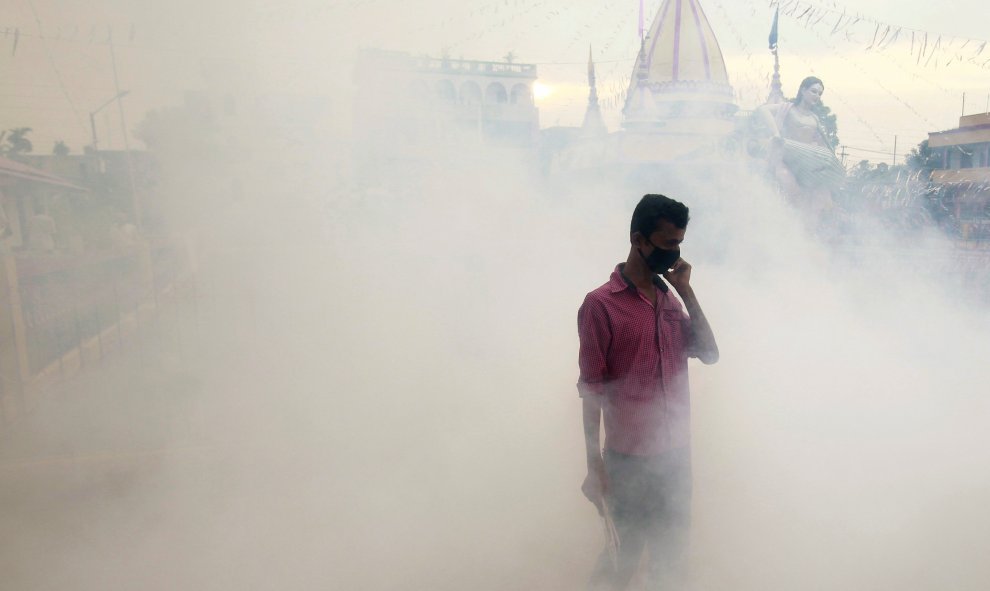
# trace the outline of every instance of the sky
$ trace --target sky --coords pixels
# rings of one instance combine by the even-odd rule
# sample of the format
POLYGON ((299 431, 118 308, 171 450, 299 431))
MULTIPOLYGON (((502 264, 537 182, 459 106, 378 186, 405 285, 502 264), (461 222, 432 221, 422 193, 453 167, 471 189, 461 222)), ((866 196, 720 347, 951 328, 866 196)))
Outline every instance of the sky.
MULTIPOLYGON (((587 98, 585 67, 589 45, 597 63, 599 91, 609 127, 619 127, 622 97, 638 46, 638 3, 631 0, 580 0, 573 2, 507 0, 427 1, 350 0, 330 3, 305 0, 270 5, 222 0, 175 2, 167 9, 150 2, 37 0, 8 0, 0 25, 0 128, 31 127, 37 151, 46 152, 60 138, 76 151, 92 140, 88 114, 123 89, 124 125, 132 130, 148 110, 181 103, 185 91, 208 89, 231 81, 230 71, 238 71, 236 88, 271 95, 287 94, 327 98, 343 118, 351 101, 353 57, 358 48, 368 47, 496 61, 511 52, 517 61, 536 64, 546 96, 539 101, 542 126, 580 125, 587 98), (118 82, 114 82, 111 41, 115 50, 118 82)), ((901 153, 926 137, 926 133, 955 127, 960 113, 986 112, 990 96, 990 69, 959 61, 949 63, 954 55, 971 55, 987 35, 973 15, 981 14, 978 0, 954 1, 952 10, 924 1, 801 2, 793 15, 786 1, 780 23, 780 52, 785 93, 792 94, 801 78, 812 73, 826 81, 825 101, 837 114, 841 141, 853 159, 893 160, 895 137, 901 153), (931 42, 923 60, 917 58, 925 33, 931 42), (834 22, 846 13, 845 26, 833 33, 834 22), (814 22, 796 17, 810 7, 814 22), (918 43, 912 51, 911 29, 918 43), (850 25, 854 13, 862 19, 850 25)), ((702 5, 719 39, 740 108, 751 109, 766 97, 772 62, 766 41, 774 8, 769 0, 702 0, 702 5)), ((97 139, 103 147, 122 148, 121 114, 111 105, 96 116, 97 139)), ((661 0, 645 0, 647 25, 661 0)))

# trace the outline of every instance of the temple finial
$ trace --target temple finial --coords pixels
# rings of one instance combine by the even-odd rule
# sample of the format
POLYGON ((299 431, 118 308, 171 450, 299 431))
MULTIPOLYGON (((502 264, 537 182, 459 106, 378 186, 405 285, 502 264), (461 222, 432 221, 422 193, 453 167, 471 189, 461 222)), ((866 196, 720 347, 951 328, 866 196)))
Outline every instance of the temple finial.
POLYGON ((607 133, 607 129, 602 115, 600 109, 597 92, 596 79, 592 48, 589 44, 588 76, 589 92, 589 99, 585 117, 581 132, 585 135, 601 135, 607 133))

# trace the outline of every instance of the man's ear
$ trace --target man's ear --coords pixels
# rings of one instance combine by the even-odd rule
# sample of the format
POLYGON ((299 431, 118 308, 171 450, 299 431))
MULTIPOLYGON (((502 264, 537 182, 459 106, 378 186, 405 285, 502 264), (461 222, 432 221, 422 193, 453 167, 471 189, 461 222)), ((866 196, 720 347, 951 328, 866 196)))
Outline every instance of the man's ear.
POLYGON ((631 234, 630 239, 631 246, 638 247, 642 246, 643 242, 643 237, 640 232, 636 231, 631 234))

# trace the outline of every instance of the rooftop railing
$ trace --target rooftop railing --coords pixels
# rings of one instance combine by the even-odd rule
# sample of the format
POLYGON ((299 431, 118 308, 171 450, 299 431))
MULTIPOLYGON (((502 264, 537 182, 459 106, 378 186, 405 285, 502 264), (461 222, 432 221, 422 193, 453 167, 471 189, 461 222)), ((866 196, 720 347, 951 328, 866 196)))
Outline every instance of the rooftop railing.
POLYGON ((537 77, 537 67, 533 64, 521 64, 505 62, 498 62, 442 58, 420 57, 415 60, 416 68, 423 70, 442 72, 478 74, 498 74, 537 77))

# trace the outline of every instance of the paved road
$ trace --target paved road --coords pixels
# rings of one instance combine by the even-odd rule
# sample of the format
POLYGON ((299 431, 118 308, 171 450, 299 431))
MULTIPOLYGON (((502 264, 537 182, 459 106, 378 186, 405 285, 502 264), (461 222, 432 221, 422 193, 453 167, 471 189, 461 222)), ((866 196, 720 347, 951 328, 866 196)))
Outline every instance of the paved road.
POLYGON ((173 302, 142 333, 131 335, 124 348, 77 375, 35 396, 31 412, 6 428, 0 440, 0 567, 5 589, 87 589, 136 588, 126 583, 125 571, 115 567, 140 540, 140 520, 152 518, 154 511, 164 509, 163 499, 144 494, 162 474, 162 466, 182 466, 191 474, 216 462, 216 446, 197 425, 198 400, 202 392, 202 348, 195 338, 199 325, 188 301, 173 302))
MULTIPOLYGON (((212 589, 418 589, 443 590, 562 589, 582 585, 601 540, 594 512, 577 492, 581 453, 579 439, 545 434, 546 428, 520 430, 519 418, 534 411, 531 394, 517 396, 511 414, 498 404, 498 383, 477 384, 475 372, 466 370, 450 381, 421 360, 445 354, 448 339, 426 344, 414 355, 392 337, 399 331, 431 335, 436 325, 414 314, 381 315, 387 307, 370 305, 373 291, 360 290, 350 307, 327 303, 346 283, 315 291, 307 268, 294 278, 291 268, 251 294, 241 276, 231 280, 239 297, 204 299, 162 316, 156 328, 129 342, 126 351, 42 396, 30 417, 0 441, 0 589, 74 591, 212 589), (468 416, 485 417, 481 424, 467 424, 468 416)), ((568 384, 561 405, 578 413, 568 384)), ((235 293, 213 284, 199 293, 235 293)), ((541 385, 528 385, 545 397, 557 397, 541 385)), ((526 375, 513 382, 525 387, 526 375)))

